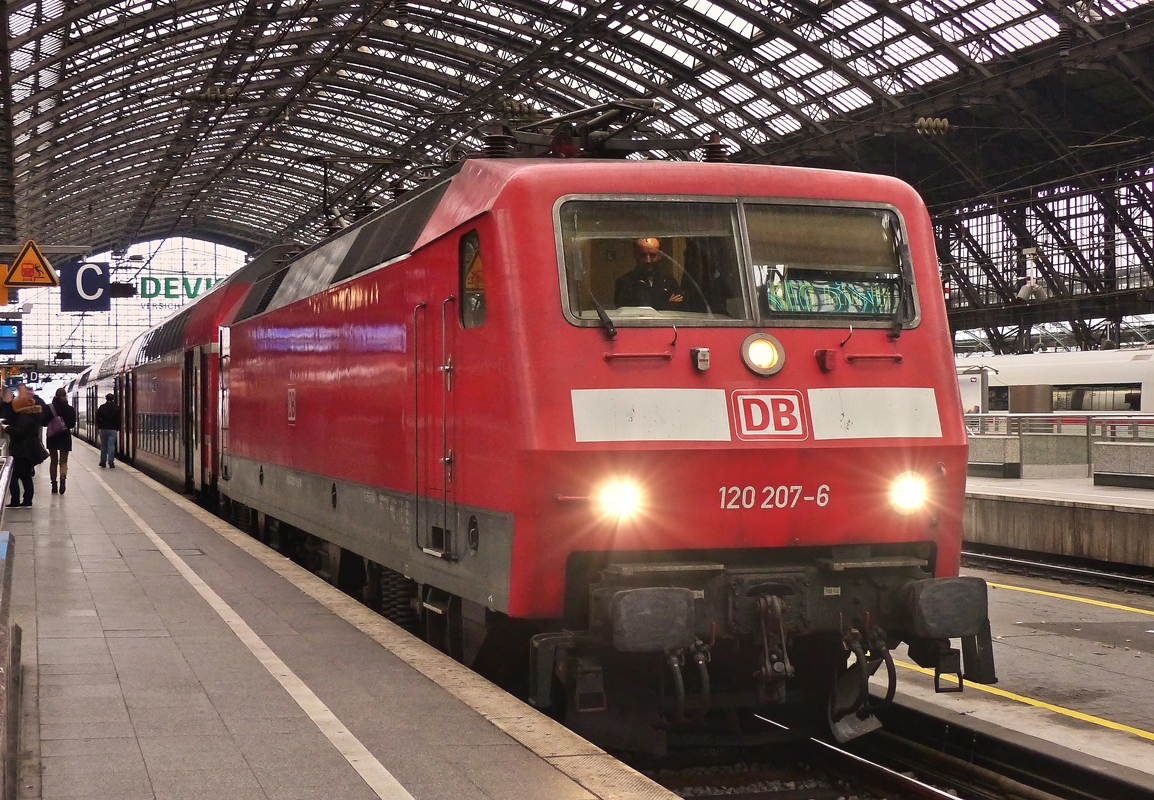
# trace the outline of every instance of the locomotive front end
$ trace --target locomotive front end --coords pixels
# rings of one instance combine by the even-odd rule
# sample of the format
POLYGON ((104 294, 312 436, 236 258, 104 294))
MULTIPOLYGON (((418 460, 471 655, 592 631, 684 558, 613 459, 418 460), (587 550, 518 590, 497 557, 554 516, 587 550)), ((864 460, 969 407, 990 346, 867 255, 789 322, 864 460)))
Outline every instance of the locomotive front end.
POLYGON ((541 519, 565 546, 540 543, 541 561, 564 562, 564 625, 531 641, 531 703, 565 710, 566 723, 607 747, 662 751, 672 739, 689 742, 746 741, 761 734, 741 722, 755 712, 822 720, 843 741, 877 727, 867 683, 876 674, 886 678, 891 699, 897 675, 892 650, 905 644, 909 659, 933 671, 940 690, 960 690, 963 681, 995 682, 985 581, 958 576, 966 446, 928 216, 912 189, 885 179, 822 195, 821 173, 791 174, 782 198, 742 188, 730 195, 651 194, 644 196, 572 194, 558 199, 553 210, 563 312, 574 342, 571 368, 544 388, 568 399, 572 412, 572 445, 539 470, 552 495, 541 519))

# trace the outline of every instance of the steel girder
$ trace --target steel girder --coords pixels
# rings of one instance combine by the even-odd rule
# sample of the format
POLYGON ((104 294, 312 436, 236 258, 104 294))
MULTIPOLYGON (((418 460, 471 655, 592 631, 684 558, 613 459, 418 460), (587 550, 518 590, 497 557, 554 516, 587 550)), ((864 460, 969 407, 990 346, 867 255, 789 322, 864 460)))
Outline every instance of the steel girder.
POLYGON ((949 299, 952 329, 1030 326, 1043 322, 1066 322, 1083 346, 1095 346, 1094 320, 1107 319, 1117 323, 1125 316, 1150 313, 1154 306, 1154 276, 1149 269, 1154 260, 1150 239, 1154 231, 1154 206, 1150 202, 1150 187, 1154 177, 1154 167, 1149 165, 1122 173, 1091 175, 1030 194, 1014 193, 989 198, 971 208, 957 210, 937 222, 939 238, 947 243, 941 250, 949 274, 973 284, 976 276, 997 289, 1000 296, 993 300, 978 288, 949 299), (1024 302, 1005 295, 1023 283, 1026 247, 1036 248, 1035 265, 1052 293, 1048 300, 1024 302))
MULTIPOLYGON (((1154 43, 1154 14, 1144 0, 1088 0, 1074 8, 1055 0, 1029 0, 991 12, 983 3, 954 0, 681 0, 428 0, 231 0, 117 0, 7 0, 11 86, 12 190, 17 233, 52 241, 78 235, 100 248, 176 233, 242 243, 248 248, 289 237, 312 241, 328 227, 321 195, 325 163, 337 212, 363 200, 386 201, 414 168, 442 163, 450 149, 477 147, 477 126, 496 117, 502 99, 533 103, 549 115, 624 96, 660 97, 669 110, 649 124, 659 136, 700 137, 719 130, 736 159, 819 164, 898 173, 944 210, 973 207, 1007 187, 998 172, 1034 173, 1049 181, 1102 167, 1080 132, 1065 132, 1044 85, 1100 81, 1082 94, 1115 110, 1118 91, 1137 102, 1129 122, 1150 111, 1153 95, 1146 52, 1154 43), (957 143, 929 142, 910 134, 915 117, 962 113, 977 108, 957 143), (1007 103, 1016 129, 1001 132, 1008 114, 989 116, 997 103, 1007 103)), ((1124 207, 1110 211, 1125 242, 1141 240, 1124 207)), ((1091 259, 1076 259, 1080 285, 1102 288, 1091 259)), ((0 236, 5 214, 3 162, 0 158, 0 236)), ((1042 226, 1060 240, 1060 227, 1042 226)))
POLYGON ((6 0, 0 0, 0 244, 16 243, 17 228, 16 217, 16 196, 12 109, 12 79, 9 53, 10 41, 6 0))

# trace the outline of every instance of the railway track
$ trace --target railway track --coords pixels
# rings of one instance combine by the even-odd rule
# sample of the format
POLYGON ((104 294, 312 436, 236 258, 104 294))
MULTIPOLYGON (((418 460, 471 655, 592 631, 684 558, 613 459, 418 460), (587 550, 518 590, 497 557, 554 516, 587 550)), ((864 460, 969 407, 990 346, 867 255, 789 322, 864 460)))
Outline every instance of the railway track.
POLYGON ((949 798, 977 800, 1154 800, 1154 792, 1118 777, 992 736, 947 722, 904 705, 894 704, 881 715, 887 727, 842 747, 817 739, 803 739, 751 753, 747 751, 725 763, 715 752, 700 763, 644 770, 651 778, 683 797, 722 797, 752 800, 942 800, 949 798))
POLYGON ((1140 572, 1133 574, 1102 570, 1088 563, 1070 559, 1063 562, 1037 560, 1038 554, 1012 553, 994 553, 965 550, 962 554, 962 565, 1002 572, 1055 579, 1067 582, 1137 593, 1154 594, 1154 574, 1140 572))
POLYGON ((649 777, 682 797, 689 798, 722 797, 740 800, 901 800, 946 800, 958 796, 907 775, 819 740, 807 740, 776 748, 772 753, 762 752, 755 760, 645 771, 649 777))
MULTIPOLYGON (((998 800, 1154 800, 1154 793, 1140 786, 943 721, 899 704, 891 704, 878 712, 885 728, 863 737, 842 748, 820 739, 791 735, 788 728, 762 717, 767 732, 777 733, 782 741, 769 747, 705 751, 687 758, 678 756, 662 767, 630 763, 660 784, 683 797, 725 797, 738 800, 998 800)), ((1154 590, 1154 580, 995 555, 964 553, 973 565, 1091 581, 1116 580, 1146 591, 1154 590)))

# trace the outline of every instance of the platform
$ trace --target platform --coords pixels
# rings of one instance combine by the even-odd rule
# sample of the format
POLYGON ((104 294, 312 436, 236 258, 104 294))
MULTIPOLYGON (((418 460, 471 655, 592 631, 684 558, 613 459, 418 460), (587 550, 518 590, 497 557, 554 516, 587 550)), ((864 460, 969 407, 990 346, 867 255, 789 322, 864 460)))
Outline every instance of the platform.
POLYGON ((475 800, 626 798, 672 798, 671 794, 280 556, 182 498, 120 464, 115 470, 98 469, 95 451, 77 442, 66 496, 49 495, 46 476, 38 471, 35 507, 9 511, 5 519, 17 542, 14 619, 24 630, 24 685, 20 796, 26 798, 272 800, 302 799, 475 800))
POLYGON ((1094 485, 1090 478, 1018 480, 970 477, 967 481, 963 536, 966 543, 1149 568, 1154 568, 1154 490, 1094 485))
POLYGON ((1009 479, 969 477, 966 484, 967 497, 1023 499, 1033 501, 1046 501, 1061 505, 1078 505, 1098 508, 1102 507, 1127 511, 1140 509, 1154 511, 1154 490, 1134 488, 1094 485, 1092 478, 1020 479, 1009 479))
MULTIPOLYGON (((962 573, 984 577, 990 584, 990 614, 999 683, 991 687, 966 683, 963 693, 935 693, 932 674, 915 667, 901 650, 897 652, 899 686, 897 700, 972 728, 1089 766, 1154 791, 1154 598, 1090 587, 1066 585, 1058 581, 966 569, 962 573)), ((874 684, 880 691, 881 683, 875 676, 874 684)))

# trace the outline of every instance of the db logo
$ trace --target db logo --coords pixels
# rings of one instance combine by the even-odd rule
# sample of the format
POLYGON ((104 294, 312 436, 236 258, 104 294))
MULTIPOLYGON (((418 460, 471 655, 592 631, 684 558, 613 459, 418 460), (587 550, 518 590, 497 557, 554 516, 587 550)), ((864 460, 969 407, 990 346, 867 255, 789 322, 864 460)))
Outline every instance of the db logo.
POLYGON ((760 391, 751 390, 740 390, 733 393, 732 398, 738 438, 744 440, 771 439, 805 439, 808 435, 803 399, 800 391, 792 390, 760 391))

